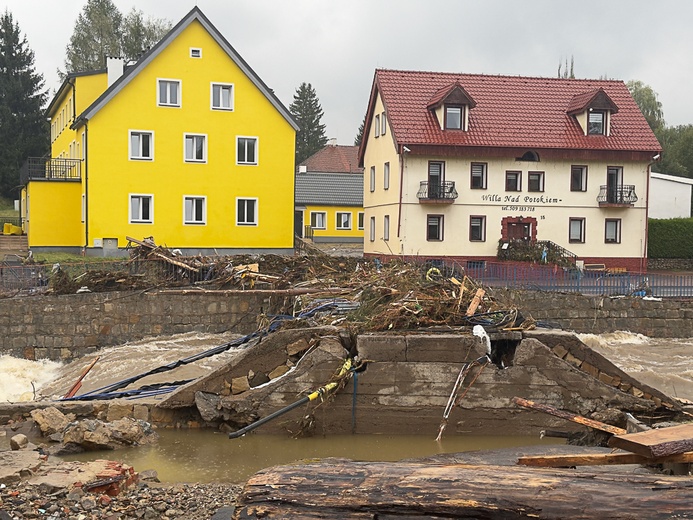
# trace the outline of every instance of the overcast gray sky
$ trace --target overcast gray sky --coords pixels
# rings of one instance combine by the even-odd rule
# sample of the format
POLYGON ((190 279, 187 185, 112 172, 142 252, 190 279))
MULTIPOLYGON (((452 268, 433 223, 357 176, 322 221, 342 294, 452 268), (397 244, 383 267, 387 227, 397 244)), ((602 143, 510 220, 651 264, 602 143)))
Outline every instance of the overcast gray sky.
MULTIPOLYGON (((375 68, 382 68, 492 74, 556 77, 559 63, 574 57, 576 78, 639 79, 657 91, 668 125, 693 124, 693 1, 685 0, 271 0, 113 0, 124 15, 135 5, 147 15, 177 22, 196 4, 288 108, 301 81, 313 83, 321 103, 328 137, 337 139, 339 144, 351 144, 365 113, 375 68)), ((0 9, 8 8, 36 55, 36 66, 51 90, 59 86, 56 70, 64 64, 65 49, 86 0, 0 0, 0 9)))

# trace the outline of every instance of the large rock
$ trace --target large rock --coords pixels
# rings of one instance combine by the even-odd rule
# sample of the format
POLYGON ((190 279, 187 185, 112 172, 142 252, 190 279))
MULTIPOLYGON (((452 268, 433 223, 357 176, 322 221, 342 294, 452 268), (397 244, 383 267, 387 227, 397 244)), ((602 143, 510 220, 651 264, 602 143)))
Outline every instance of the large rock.
POLYGON ((31 416, 39 427, 44 436, 49 436, 55 433, 62 432, 69 423, 74 420, 74 415, 65 415, 55 407, 50 407, 43 409, 36 409, 31 411, 31 416))
POLYGON ((100 450, 112 450, 124 447, 151 444, 158 442, 158 435, 147 422, 128 418, 123 418, 108 424, 98 420, 85 420, 70 424, 63 433, 63 444, 68 445, 80 445, 87 451, 100 450))

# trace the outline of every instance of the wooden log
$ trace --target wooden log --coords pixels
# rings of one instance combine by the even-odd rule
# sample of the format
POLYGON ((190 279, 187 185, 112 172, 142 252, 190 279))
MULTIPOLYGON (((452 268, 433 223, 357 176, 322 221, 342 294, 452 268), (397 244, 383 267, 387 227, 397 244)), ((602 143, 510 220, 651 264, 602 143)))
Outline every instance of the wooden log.
POLYGON ((690 514, 690 479, 658 475, 577 473, 573 470, 450 464, 359 462, 336 459, 269 468, 251 477, 244 487, 237 505, 236 518, 253 519, 293 518, 310 519, 400 519, 427 518, 508 519, 532 518, 547 519, 665 519, 690 514))
POLYGON ((613 437, 609 440, 609 446, 623 449, 650 458, 678 454, 693 450, 693 423, 688 423, 677 426, 667 428, 655 429, 629 434, 618 435, 613 437))
POLYGON ((533 409, 596 429, 617 435, 621 435, 626 433, 625 429, 620 428, 568 412, 563 411, 551 406, 535 402, 519 397, 513 397, 513 402, 523 407, 533 409))
POLYGON ((633 453, 624 452, 620 453, 568 455, 532 456, 520 457, 517 464, 522 465, 538 467, 551 467, 555 468, 594 465, 644 464, 685 463, 693 463, 693 452, 689 452, 662 457, 649 458, 633 453))

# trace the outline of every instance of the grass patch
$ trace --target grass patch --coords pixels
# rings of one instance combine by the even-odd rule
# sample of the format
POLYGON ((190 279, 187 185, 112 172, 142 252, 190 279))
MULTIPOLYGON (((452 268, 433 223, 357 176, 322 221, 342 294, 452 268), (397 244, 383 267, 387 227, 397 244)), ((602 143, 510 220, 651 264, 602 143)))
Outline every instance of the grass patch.
POLYGON ((76 263, 96 263, 120 261, 126 261, 128 258, 106 257, 93 257, 89 256, 87 257, 80 255, 58 252, 53 253, 40 253, 34 254, 34 260, 39 263, 47 263, 52 264, 59 263, 63 264, 76 263))

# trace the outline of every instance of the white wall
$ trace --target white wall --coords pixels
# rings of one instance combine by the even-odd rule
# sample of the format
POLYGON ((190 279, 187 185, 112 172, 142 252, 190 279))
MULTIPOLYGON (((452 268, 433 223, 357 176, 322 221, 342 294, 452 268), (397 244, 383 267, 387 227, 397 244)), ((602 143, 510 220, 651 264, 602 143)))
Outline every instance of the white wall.
POLYGON ((649 218, 660 219, 683 218, 691 218, 691 196, 693 180, 664 174, 652 173, 650 183, 650 197, 649 218))

